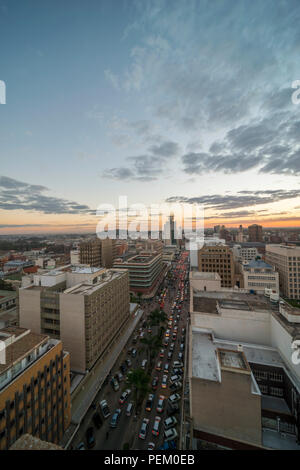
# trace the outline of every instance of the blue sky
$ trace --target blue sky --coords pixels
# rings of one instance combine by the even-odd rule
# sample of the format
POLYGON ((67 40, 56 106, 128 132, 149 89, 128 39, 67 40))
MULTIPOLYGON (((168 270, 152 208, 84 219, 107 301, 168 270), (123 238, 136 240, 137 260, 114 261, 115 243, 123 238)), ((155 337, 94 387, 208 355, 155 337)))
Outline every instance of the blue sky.
POLYGON ((170 200, 204 203, 208 221, 216 222, 226 220, 236 225, 257 220, 274 225, 298 223, 300 200, 299 174, 300 170, 300 106, 291 103, 291 83, 300 78, 300 1, 236 1, 232 0, 112 1, 0 0, 0 79, 5 81, 7 89, 6 105, 0 105, 0 153, 1 157, 0 208, 2 232, 22 229, 22 225, 40 230, 63 225, 76 224, 88 227, 94 220, 90 210, 104 202, 116 203, 118 195, 127 194, 130 203, 141 202, 148 204, 170 200))

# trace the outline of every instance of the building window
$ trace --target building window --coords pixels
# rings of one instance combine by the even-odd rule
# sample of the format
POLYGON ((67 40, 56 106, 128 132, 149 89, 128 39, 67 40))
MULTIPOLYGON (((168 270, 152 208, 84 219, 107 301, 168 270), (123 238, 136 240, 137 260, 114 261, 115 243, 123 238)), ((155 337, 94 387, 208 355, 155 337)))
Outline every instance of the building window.
POLYGON ((283 397, 283 389, 276 387, 270 387, 270 393, 272 396, 283 397))

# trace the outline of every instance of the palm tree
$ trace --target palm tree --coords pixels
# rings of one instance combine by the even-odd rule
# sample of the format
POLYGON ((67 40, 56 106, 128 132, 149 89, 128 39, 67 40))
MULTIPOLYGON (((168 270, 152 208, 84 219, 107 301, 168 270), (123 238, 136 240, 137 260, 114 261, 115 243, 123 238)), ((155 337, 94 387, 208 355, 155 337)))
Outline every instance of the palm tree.
POLYGON ((129 384, 133 385, 135 401, 137 406, 137 408, 139 404, 148 390, 148 385, 150 378, 150 377, 143 369, 140 368, 133 370, 128 379, 129 384))

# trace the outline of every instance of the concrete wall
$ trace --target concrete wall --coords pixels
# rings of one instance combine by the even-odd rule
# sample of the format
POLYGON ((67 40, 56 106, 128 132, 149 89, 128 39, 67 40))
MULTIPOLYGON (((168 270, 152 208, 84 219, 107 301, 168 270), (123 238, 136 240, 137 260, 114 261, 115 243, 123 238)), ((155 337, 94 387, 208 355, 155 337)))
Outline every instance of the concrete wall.
POLYGON ((195 429, 219 435, 257 445, 261 445, 261 400, 260 395, 255 395, 251 393, 251 375, 222 370, 222 382, 206 381, 194 378, 191 379, 192 416, 195 429))
POLYGON ((60 310, 60 337, 63 344, 63 348, 70 353, 71 363, 71 369, 82 373, 86 371, 85 328, 85 321, 84 296, 80 295, 70 295, 62 293, 63 294, 59 294, 60 310))
POLYGON ((24 289, 19 289, 19 326, 21 327, 30 329, 33 333, 40 333, 41 329, 40 301, 40 296, 41 292, 39 289, 29 288, 24 289))

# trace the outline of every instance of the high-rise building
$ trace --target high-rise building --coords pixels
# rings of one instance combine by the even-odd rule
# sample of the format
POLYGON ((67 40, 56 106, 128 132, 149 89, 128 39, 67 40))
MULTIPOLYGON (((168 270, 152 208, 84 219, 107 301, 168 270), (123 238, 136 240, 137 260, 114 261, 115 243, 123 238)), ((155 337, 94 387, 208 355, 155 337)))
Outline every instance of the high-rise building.
POLYGON ((108 268, 112 267, 114 260, 116 256, 116 240, 108 238, 104 239, 94 238, 80 243, 79 250, 79 260, 80 264, 86 264, 92 267, 98 267, 102 266, 108 268))
POLYGON ((63 347, 70 352, 72 370, 83 373, 90 369, 111 343, 113 339, 122 329, 129 318, 129 275, 125 270, 108 269, 101 269, 85 267, 65 267, 58 271, 52 272, 39 276, 32 285, 19 289, 19 295, 20 325, 30 329, 36 333, 45 333, 63 341, 63 347))
POLYGON ((261 242, 263 241, 262 230, 262 226, 255 224, 252 225, 248 227, 248 232, 249 242, 261 242))
POLYGON ((198 252, 198 270, 201 272, 205 272, 218 273, 221 278, 221 287, 234 287, 234 261, 233 254, 229 246, 225 245, 204 245, 198 252))
POLYGON ((9 327, 0 330, 0 340, 5 343, 5 361, 0 363, 0 450, 8 449, 22 434, 28 433, 41 439, 58 444, 71 421, 70 398, 70 355, 63 350, 61 341, 49 338, 50 336, 38 334, 24 328, 9 327))
POLYGON ((275 267, 279 274, 279 284, 280 292, 286 297, 290 299, 300 299, 300 247, 284 245, 274 245, 266 245, 266 254, 265 256, 266 262, 275 267))

